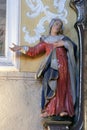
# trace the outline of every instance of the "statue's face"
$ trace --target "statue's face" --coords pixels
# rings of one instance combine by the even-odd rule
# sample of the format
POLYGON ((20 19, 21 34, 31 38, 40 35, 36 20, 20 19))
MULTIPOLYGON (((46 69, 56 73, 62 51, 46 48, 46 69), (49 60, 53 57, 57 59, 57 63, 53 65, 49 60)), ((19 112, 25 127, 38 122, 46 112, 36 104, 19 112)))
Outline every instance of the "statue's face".
POLYGON ((52 27, 51 32, 51 33, 58 34, 60 32, 62 25, 61 21, 57 20, 58 21, 55 21, 52 27))

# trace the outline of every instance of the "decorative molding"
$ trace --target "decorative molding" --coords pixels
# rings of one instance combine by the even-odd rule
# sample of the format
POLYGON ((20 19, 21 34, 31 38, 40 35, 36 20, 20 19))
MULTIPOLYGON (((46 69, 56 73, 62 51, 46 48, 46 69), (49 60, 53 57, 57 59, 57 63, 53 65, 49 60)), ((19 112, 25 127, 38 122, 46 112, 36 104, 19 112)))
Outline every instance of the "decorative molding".
POLYGON ((1 57, 0 58, 0 71, 11 71, 18 70, 19 66, 19 62, 18 59, 17 59, 15 54, 11 51, 10 51, 9 47, 10 47, 12 43, 14 43, 18 44, 19 40, 19 30, 20 14, 20 0, 15 0, 13 5, 13 0, 7 0, 6 3, 6 31, 5 46, 5 56, 1 57))
POLYGON ((84 37, 83 32, 84 34, 83 30, 84 32, 84 22, 85 14, 84 16, 85 7, 84 0, 70 0, 70 5, 75 11, 77 15, 77 20, 75 24, 75 28, 77 32, 78 36, 79 46, 78 44, 79 50, 79 56, 77 62, 78 66, 76 67, 79 68, 78 73, 78 78, 77 80, 78 84, 77 88, 77 92, 79 92, 77 96, 77 105, 78 109, 77 112, 78 110, 76 117, 77 115, 76 121, 72 128, 69 130, 83 130, 83 106, 82 108, 83 104, 82 105, 83 99, 82 101, 83 97, 83 68, 82 70, 83 66, 83 49, 84 37))
POLYGON ((11 72, 13 71, 9 72, 5 71, 6 72, 1 72, 0 75, 0 80, 26 80, 35 82, 39 82, 39 79, 38 81, 36 80, 35 80, 34 76, 35 78, 35 73, 26 72, 28 73, 24 72, 18 72, 20 71, 11 72))
POLYGON ((85 4, 85 10, 84 15, 85 13, 84 25, 85 29, 87 29, 87 0, 85 0, 84 6, 85 4))
POLYGON ((84 12, 84 0, 70 0, 70 6, 76 11, 77 17, 77 22, 81 22, 84 21, 84 15, 85 17, 84 12))
POLYGON ((44 3, 41 1, 43 0, 26 0, 26 3, 30 10, 30 11, 26 13, 26 15, 29 19, 32 18, 32 20, 33 20, 42 13, 44 13, 44 15, 46 15, 41 18, 36 26, 37 27, 32 30, 35 32, 35 35, 33 36, 30 35, 30 30, 27 29, 25 25, 23 28, 24 29, 22 29, 25 34, 24 37, 25 42, 28 42, 26 43, 31 44, 37 42, 43 33, 46 31, 44 27, 44 23, 47 22, 49 23, 50 22, 52 18, 57 17, 61 19, 67 24, 68 23, 67 19, 67 15, 68 13, 65 7, 66 1, 67 0, 60 1, 62 0, 54 0, 53 3, 54 8, 58 11, 55 13, 51 12, 49 9, 50 7, 46 5, 45 7, 44 3))

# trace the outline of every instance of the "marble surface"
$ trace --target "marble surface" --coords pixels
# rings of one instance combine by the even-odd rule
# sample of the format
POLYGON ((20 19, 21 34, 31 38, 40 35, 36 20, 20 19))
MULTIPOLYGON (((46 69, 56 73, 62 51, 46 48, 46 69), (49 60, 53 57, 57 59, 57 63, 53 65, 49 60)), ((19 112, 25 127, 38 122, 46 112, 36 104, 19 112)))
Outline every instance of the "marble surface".
MULTIPOLYGON (((38 130, 36 129, 40 130, 44 129, 42 127, 40 113, 40 108, 41 90, 41 83, 34 80, 30 80, 26 78, 26 79, 23 77, 18 79, 18 77, 22 77, 16 74, 16 77, 11 79, 9 75, 9 79, 0 79, 0 130, 38 130)), ((20 75, 22 75, 21 72, 20 75)), ((5 76, 4 74, 3 76, 5 76)))

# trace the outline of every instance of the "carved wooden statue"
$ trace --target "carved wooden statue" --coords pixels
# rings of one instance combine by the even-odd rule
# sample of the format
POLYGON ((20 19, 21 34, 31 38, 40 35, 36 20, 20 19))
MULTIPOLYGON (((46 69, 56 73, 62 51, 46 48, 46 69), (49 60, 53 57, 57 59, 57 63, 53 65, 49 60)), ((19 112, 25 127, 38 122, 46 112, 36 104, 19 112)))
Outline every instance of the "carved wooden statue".
POLYGON ((41 116, 44 117, 53 117, 55 116, 59 118, 59 119, 56 120, 65 120, 65 118, 73 118, 75 114, 75 110, 76 96, 76 53, 77 48, 74 42, 70 39, 67 37, 63 35, 63 23, 60 19, 56 18, 52 19, 49 26, 50 26, 50 31, 48 36, 44 36, 40 38, 40 43, 33 47, 25 46, 18 46, 14 44, 14 47, 11 48, 12 51, 19 51, 31 57, 34 57, 41 53, 45 53, 46 51, 46 57, 40 67, 36 74, 36 78, 43 78, 42 85, 42 100, 41 104, 42 112, 41 116))
POLYGON ((18 46, 14 45, 14 47, 10 49, 14 51, 19 51, 31 57, 34 57, 41 53, 46 52, 46 58, 42 64, 41 65, 36 75, 37 78, 43 77, 42 88, 42 117, 55 116, 59 116, 63 117, 64 116, 68 116, 73 117, 75 113, 74 108, 74 107, 76 100, 75 90, 76 84, 76 45, 67 37, 62 34, 63 30, 63 24, 61 20, 56 18, 54 18, 50 23, 50 30, 49 35, 45 37, 41 37, 40 43, 37 45, 33 47, 23 46, 18 46))

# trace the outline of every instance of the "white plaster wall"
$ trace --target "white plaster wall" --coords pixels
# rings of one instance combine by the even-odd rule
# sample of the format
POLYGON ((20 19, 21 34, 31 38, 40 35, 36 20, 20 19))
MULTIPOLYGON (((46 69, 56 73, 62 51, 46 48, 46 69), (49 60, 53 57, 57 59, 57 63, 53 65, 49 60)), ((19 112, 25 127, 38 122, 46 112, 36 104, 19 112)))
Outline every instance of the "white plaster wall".
POLYGON ((34 73, 29 73, 11 72, 6 72, 4 73, 0 73, 0 108, 0 130, 43 130, 42 125, 40 114, 40 109, 41 91, 41 84, 39 81, 35 81, 34 78, 34 73))

